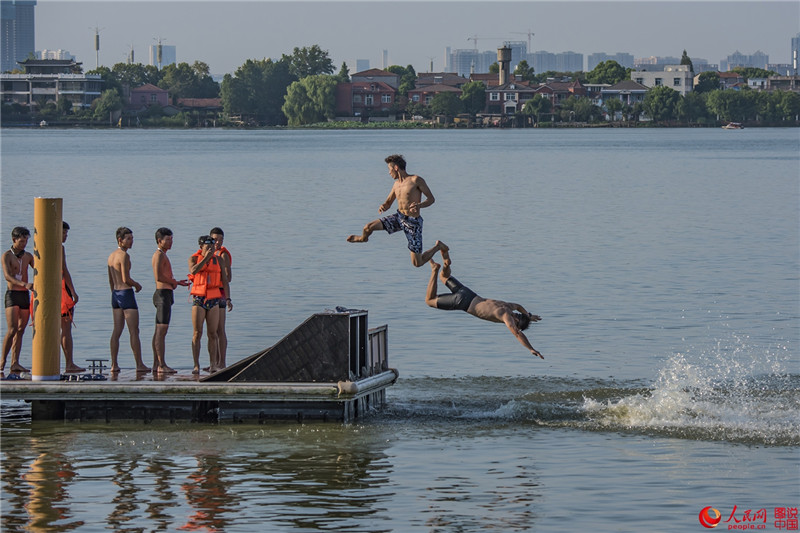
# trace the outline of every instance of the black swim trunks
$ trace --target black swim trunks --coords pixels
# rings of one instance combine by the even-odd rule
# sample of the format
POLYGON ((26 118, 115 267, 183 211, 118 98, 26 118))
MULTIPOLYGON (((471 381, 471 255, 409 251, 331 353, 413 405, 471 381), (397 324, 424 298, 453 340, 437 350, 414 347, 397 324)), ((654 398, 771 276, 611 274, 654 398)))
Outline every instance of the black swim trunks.
POLYGON ((30 294, 28 290, 7 290, 5 294, 5 308, 16 307, 26 310, 30 309, 30 294))
POLYGON ((446 286, 450 289, 451 294, 445 294, 437 295, 436 308, 444 310, 458 310, 467 311, 473 299, 478 296, 471 290, 462 284, 455 278, 451 276, 446 282, 446 286))
POLYGON ((422 238, 423 219, 421 216, 417 217, 410 217, 403 214, 398 211, 393 215, 381 218, 384 229, 390 234, 398 231, 402 229, 407 237, 409 250, 416 253, 422 253, 423 249, 422 238))
POLYGON ((153 299, 153 303, 156 308, 156 324, 169 324, 171 317, 171 309, 174 302, 174 297, 173 290, 169 289, 158 289, 154 292, 153 299))

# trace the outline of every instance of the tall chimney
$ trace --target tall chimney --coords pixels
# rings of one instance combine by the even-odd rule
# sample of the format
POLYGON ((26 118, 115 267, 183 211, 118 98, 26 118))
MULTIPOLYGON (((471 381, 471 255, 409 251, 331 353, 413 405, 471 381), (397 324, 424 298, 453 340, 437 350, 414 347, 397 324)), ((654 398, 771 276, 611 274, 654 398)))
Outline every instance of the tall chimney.
POLYGON ((509 82, 510 74, 509 70, 512 54, 512 48, 505 46, 502 48, 498 48, 497 53, 499 68, 499 84, 503 85, 509 82))

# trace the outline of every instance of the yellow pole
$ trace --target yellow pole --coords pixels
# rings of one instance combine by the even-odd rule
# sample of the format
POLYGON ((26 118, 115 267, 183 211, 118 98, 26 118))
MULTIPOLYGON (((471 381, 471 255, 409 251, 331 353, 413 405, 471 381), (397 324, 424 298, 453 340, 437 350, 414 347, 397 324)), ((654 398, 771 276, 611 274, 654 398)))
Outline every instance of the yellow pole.
POLYGON ((60 337, 61 315, 62 241, 63 232, 62 225, 62 198, 34 198, 34 298, 32 311, 35 315, 32 354, 32 380, 37 381, 56 380, 60 379, 60 337))

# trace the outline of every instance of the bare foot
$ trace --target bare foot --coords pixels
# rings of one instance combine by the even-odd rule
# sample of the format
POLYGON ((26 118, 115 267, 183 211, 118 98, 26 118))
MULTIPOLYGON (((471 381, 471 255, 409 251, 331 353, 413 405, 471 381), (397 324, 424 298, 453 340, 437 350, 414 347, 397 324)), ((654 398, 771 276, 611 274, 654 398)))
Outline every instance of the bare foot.
POLYGON ((196 375, 200 373, 200 371, 199 367, 195 366, 192 371, 193 372, 191 373, 196 375))
POLYGON ((449 251, 449 247, 442 242, 438 240, 437 239, 436 244, 436 245, 439 249, 441 253, 443 260, 448 261, 450 260, 449 251))
POLYGON ((113 373, 119 373, 120 371, 120 367, 118 366, 112 366, 110 370, 113 373))
POLYGON ((432 259, 429 261, 431 265, 432 271, 437 272, 441 266, 432 259))
POLYGON ((205 367, 202 369, 205 373, 206 372, 210 371, 211 367, 205 367))
POLYGON ((171 368, 165 365, 160 367, 156 370, 160 373, 167 373, 172 374, 177 373, 177 370, 171 368))
POLYGON ((541 321, 541 317, 537 315, 529 314, 529 318, 531 322, 536 322, 541 321))
POLYGON ((148 367, 144 366, 137 366, 136 371, 138 373, 147 373, 151 371, 152 370, 148 367))
POLYGON ((30 372, 29 370, 22 366, 18 364, 16 365, 12 365, 10 369, 11 373, 17 373, 30 372))
POLYGON ((351 235, 346 238, 347 242, 367 242, 368 238, 361 236, 355 235, 351 235))
POLYGON ((531 352, 532 354, 541 358, 542 359, 544 359, 543 355, 536 350, 534 349, 532 349, 531 352))
POLYGON ((85 371, 87 369, 78 366, 76 365, 70 365, 72 366, 67 366, 65 370, 65 373, 80 373, 85 371))

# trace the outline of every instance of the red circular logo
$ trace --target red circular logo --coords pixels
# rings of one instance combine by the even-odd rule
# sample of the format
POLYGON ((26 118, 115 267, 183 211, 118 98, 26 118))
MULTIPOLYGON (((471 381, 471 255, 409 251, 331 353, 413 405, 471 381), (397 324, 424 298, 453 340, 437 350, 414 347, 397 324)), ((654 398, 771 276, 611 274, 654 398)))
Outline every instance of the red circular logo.
POLYGON ((716 509, 712 507, 708 506, 701 510, 699 514, 699 520, 702 525, 706 528, 716 528, 721 520, 721 513, 716 509))

